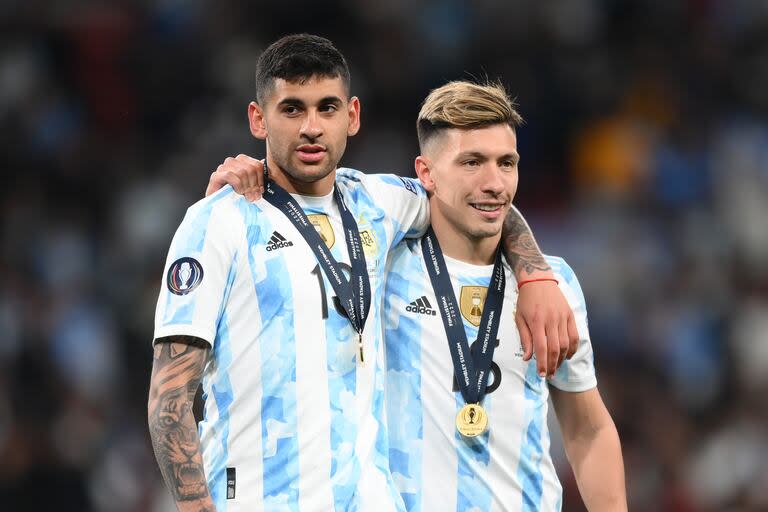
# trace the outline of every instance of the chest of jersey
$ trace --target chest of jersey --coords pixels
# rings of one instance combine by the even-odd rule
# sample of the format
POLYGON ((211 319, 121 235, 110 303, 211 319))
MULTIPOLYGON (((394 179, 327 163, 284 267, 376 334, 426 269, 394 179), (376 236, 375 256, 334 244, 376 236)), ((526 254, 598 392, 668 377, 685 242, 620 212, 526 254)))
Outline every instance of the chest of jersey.
MULTIPOLYGON (((281 287, 272 285, 261 290, 262 315, 268 318, 277 313, 292 310, 303 316, 316 316, 323 320, 337 315, 347 317, 330 282, 312 250, 301 234, 283 214, 275 209, 267 206, 264 213, 266 218, 261 221, 258 236, 249 236, 248 251, 255 287, 268 280, 273 283, 275 274, 284 274, 292 289, 291 294, 281 287)), ((352 271, 342 224, 338 211, 325 211, 315 208, 306 208, 307 217, 337 262, 339 269, 348 280, 352 271)), ((357 217, 358 227, 373 297, 380 295, 379 287, 381 283, 382 263, 387 246, 386 233, 378 229, 365 212, 357 217)))
MULTIPOLYGON (((527 493, 525 471, 542 476, 541 486, 554 496, 558 491, 557 479, 547 452, 546 422, 548 390, 545 380, 538 377, 534 360, 524 361, 520 338, 515 321, 517 296, 514 277, 507 268, 507 285, 483 404, 488 418, 488 431, 475 438, 464 438, 456 430, 456 415, 465 403, 457 383, 445 329, 429 279, 417 254, 407 254, 397 266, 391 267, 387 282, 385 339, 387 350, 387 402, 392 472, 398 475, 400 490, 413 510, 505 510, 527 493)), ((463 270, 449 267, 453 290, 470 347, 476 342, 491 275, 458 275, 463 270)))
MULTIPOLYGON (((400 322, 417 325, 418 334, 398 336, 397 340, 398 350, 388 355, 388 361, 400 367, 396 359, 402 357, 418 359, 420 368, 421 394, 438 395, 421 397, 428 402, 443 401, 453 402, 459 390, 454 373, 454 367, 442 318, 435 305, 437 300, 429 286, 424 286, 424 293, 417 297, 411 297, 401 302, 400 322)), ((517 294, 508 290, 506 294, 489 374, 486 396, 503 393, 508 400, 514 392, 520 391, 524 387, 531 362, 523 361, 523 350, 519 334, 514 320, 517 294)), ((488 287, 459 280, 453 286, 471 353, 476 354, 478 331, 488 287)), ((391 307, 395 301, 388 298, 387 302, 391 307)))

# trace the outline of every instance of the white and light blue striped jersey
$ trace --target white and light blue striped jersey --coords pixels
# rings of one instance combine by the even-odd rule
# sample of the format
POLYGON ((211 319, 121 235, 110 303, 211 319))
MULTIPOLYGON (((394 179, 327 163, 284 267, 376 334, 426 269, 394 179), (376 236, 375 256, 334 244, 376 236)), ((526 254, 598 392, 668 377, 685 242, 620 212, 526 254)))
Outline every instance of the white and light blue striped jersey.
MULTIPOLYGON (((505 261, 506 291, 487 394, 483 401, 489 421, 489 431, 475 438, 464 438, 456 431, 455 416, 464 403, 454 379, 454 369, 444 328, 418 240, 407 240, 393 251, 388 269, 384 310, 387 371, 386 404, 390 438, 390 469, 409 511, 494 511, 527 512, 560 510, 562 490, 550 456, 547 420, 549 392, 546 379, 538 377, 535 361, 524 362, 520 338, 514 319, 517 296, 516 278, 505 261)), ((565 391, 584 391, 596 386, 592 349, 587 329, 585 304, 580 286, 571 268, 560 258, 547 258, 575 315, 580 341, 576 355, 561 366, 551 384, 565 391)), ((475 342, 493 266, 477 266, 445 257, 469 342, 475 342)))
MULTIPOLYGON (((384 398, 385 373, 380 309, 383 296, 385 263, 389 250, 405 236, 421 235, 428 224, 428 202, 419 182, 388 175, 368 175, 349 169, 338 169, 335 183, 358 224, 371 283, 372 303, 363 336, 367 362, 361 367, 356 360, 356 337, 312 251, 287 217, 264 199, 250 203, 227 187, 190 207, 172 242, 156 312, 155 339, 176 335, 194 336, 208 341, 212 347, 204 372, 205 415, 199 429, 208 485, 218 512, 269 510, 304 511, 401 510, 403 506, 388 469, 384 398)), ((350 269, 339 211, 331 195, 317 198, 295 196, 343 269, 350 269)))

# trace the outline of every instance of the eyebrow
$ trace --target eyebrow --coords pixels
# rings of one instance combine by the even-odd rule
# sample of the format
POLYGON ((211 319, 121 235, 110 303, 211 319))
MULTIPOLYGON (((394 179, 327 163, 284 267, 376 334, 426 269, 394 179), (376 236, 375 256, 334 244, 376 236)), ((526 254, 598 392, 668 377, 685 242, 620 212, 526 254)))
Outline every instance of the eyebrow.
MULTIPOLYGON (((490 159, 488 155, 484 153, 477 151, 467 151, 460 153, 457 157, 457 159, 462 159, 470 157, 475 158, 482 161, 486 161, 490 159)), ((516 163, 518 162, 520 158, 518 152, 512 152, 510 153, 506 153, 500 156, 497 160, 511 160, 516 163)))
MULTIPOLYGON (((291 106, 304 107, 306 102, 298 98, 294 97, 288 97, 281 100, 278 104, 278 106, 291 106)), ((320 99, 318 103, 319 105, 327 104, 342 105, 342 99, 336 96, 327 96, 320 99)))

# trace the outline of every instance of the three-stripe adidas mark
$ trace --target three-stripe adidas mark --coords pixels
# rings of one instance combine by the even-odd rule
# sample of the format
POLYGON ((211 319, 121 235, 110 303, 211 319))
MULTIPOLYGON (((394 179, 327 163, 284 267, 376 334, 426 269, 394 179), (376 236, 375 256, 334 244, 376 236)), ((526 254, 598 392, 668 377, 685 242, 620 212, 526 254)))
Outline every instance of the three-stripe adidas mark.
POLYGON ((290 241, 289 241, 278 232, 274 230, 267 245, 265 250, 270 251, 276 250, 280 248, 292 246, 294 244, 290 241))
POLYGON ((426 315, 435 316, 436 314, 426 296, 422 296, 409 304, 406 308, 406 311, 409 312, 417 313, 426 315))

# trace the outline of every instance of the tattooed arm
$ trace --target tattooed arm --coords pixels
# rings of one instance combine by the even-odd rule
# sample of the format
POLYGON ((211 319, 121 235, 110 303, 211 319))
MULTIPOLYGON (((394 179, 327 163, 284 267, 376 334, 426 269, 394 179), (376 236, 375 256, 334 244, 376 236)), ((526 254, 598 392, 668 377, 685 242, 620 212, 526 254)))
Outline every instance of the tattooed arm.
MULTIPOLYGON (((524 349, 524 360, 528 361, 535 352, 538 372, 540 376, 552 376, 565 358, 570 357, 575 353, 578 342, 578 334, 573 313, 564 296, 555 282, 549 281, 530 282, 520 288, 516 315, 515 319, 524 349)), ((504 252, 508 262, 513 269, 518 282, 531 279, 555 279, 552 270, 540 250, 528 225, 518 210, 513 206, 505 218, 502 235, 504 252)))
POLYGON ((518 210, 513 206, 505 219, 503 227, 503 236, 505 255, 519 281, 534 278, 553 278, 552 269, 545 259, 538 246, 528 225, 518 210), (535 275, 538 271, 541 275, 535 275))
POLYGON ((202 374, 209 344, 201 339, 187 336, 172 336, 158 340, 155 347, 148 405, 148 422, 156 459, 164 479, 175 500, 179 512, 216 512, 208 489, 203 468, 199 437, 192 407, 194 399, 202 374))

